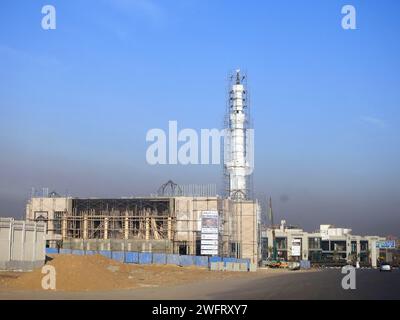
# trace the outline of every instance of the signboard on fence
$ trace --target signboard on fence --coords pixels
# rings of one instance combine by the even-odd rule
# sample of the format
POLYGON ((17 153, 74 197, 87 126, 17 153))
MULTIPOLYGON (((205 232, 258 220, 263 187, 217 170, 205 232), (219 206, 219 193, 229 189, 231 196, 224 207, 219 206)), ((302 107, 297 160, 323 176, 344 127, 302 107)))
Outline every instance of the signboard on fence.
POLYGON ((291 256, 301 256, 301 239, 293 239, 292 241, 291 256))
POLYGON ((376 248, 381 249, 395 249, 396 247, 396 241, 394 240, 389 240, 387 241, 377 241, 376 244, 376 248))
POLYGON ((218 238, 219 222, 219 218, 218 211, 203 211, 201 217, 201 255, 218 255, 218 238))

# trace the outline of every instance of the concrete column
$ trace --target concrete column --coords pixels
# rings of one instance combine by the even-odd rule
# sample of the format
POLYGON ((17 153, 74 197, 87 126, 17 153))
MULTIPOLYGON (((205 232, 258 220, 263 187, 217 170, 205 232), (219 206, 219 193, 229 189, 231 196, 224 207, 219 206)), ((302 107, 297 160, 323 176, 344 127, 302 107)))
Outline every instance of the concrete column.
POLYGON ((37 227, 37 223, 35 222, 33 226, 33 232, 34 242, 33 240, 31 251, 32 249, 32 261, 36 261, 36 248, 38 239, 37 238, 38 234, 37 227))
POLYGON ((150 240, 150 219, 151 218, 147 217, 145 219, 145 238, 146 240, 150 240))
POLYGON ((172 218, 170 217, 168 217, 167 228, 167 232, 168 240, 172 240, 172 218))
POLYGON ((67 238, 67 218, 66 213, 63 214, 62 223, 62 238, 63 240, 67 238))
POLYGON ((21 233, 22 237, 21 242, 21 249, 20 254, 21 252, 20 260, 23 261, 24 261, 25 249, 26 230, 26 225, 24 220, 22 224, 22 229, 21 233))
POLYGON ((104 240, 107 240, 108 238, 108 217, 105 217, 104 220, 104 240))
POLYGON ((291 256, 292 244, 292 238, 291 234, 288 233, 287 236, 287 260, 290 260, 291 256))
POLYGON ((14 234, 13 229, 14 229, 13 222, 14 219, 12 219, 11 221, 10 219, 9 232, 9 244, 8 260, 9 262, 12 258, 12 254, 13 238, 14 234))
POLYGON ((357 261, 360 261, 360 256, 359 256, 361 251, 360 240, 361 239, 357 239, 356 245, 357 247, 356 252, 357 250, 357 261))
POLYGON ((377 252, 378 254, 378 249, 376 247, 376 240, 370 240, 368 243, 369 248, 370 252, 371 266, 374 268, 378 267, 377 266, 377 261, 378 257, 377 252))
POLYGON ((351 242, 352 242, 350 237, 347 236, 346 239, 346 260, 348 261, 351 254, 351 242))
POLYGON ((129 236, 129 219, 128 212, 125 213, 124 228, 124 239, 127 240, 128 240, 129 236))
POLYGON ((83 230, 83 240, 86 240, 88 237, 88 218, 87 214, 84 215, 83 230))
POLYGON ((309 246, 308 237, 307 235, 303 235, 302 240, 302 255, 301 260, 308 260, 309 258, 309 246))

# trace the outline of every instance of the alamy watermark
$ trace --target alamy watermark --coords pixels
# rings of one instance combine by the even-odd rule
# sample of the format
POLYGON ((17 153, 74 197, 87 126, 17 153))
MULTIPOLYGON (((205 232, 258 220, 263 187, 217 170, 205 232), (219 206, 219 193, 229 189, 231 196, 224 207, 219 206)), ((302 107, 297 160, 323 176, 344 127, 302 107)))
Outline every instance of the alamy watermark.
POLYGON ((56 10, 54 6, 52 5, 47 5, 43 6, 41 11, 44 15, 41 21, 41 25, 44 30, 55 30, 56 28, 56 10))
POLYGON ((41 282, 41 285, 43 290, 56 290, 56 270, 54 266, 48 265, 46 265, 42 267, 41 273, 46 275, 42 278, 41 282))
POLYGON ((154 128, 149 130, 146 135, 146 141, 151 142, 146 151, 146 162, 151 165, 161 164, 178 165, 200 164, 204 165, 211 164, 216 165, 221 163, 221 148, 222 142, 224 147, 224 163, 230 167, 234 167, 238 161, 244 167, 245 174, 249 175, 253 172, 254 166, 254 129, 244 129, 238 132, 230 129, 201 129, 200 134, 194 129, 186 128, 178 131, 178 121, 169 121, 168 132, 158 128, 154 128))
POLYGON ((350 290, 348 289, 355 290, 356 288, 356 268, 350 265, 345 265, 347 266, 342 267, 341 272, 342 274, 346 274, 343 278, 341 282, 341 285, 344 290, 350 290))
POLYGON ((342 7, 341 13, 345 15, 342 19, 341 24, 343 29, 346 30, 355 30, 356 28, 356 10, 354 6, 352 5, 346 5, 342 7))
MULTIPOLYGON (((56 30, 56 9, 54 5, 48 5, 50 4, 42 6, 41 13, 44 14, 41 21, 41 25, 44 30, 56 30)), ((341 24, 342 28, 346 30, 356 30, 356 10, 353 5, 347 4, 342 7, 341 12, 344 16, 342 17, 341 24)))

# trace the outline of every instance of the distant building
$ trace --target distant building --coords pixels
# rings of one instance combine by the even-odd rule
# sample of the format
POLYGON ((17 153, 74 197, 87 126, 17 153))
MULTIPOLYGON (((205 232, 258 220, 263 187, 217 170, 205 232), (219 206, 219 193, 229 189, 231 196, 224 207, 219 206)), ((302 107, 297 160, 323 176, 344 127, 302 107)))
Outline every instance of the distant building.
MULTIPOLYGON (((377 249, 377 241, 385 241, 385 238, 377 236, 365 236, 353 235, 351 229, 345 228, 337 228, 331 225, 321 225, 319 230, 315 232, 307 232, 300 228, 287 226, 284 220, 280 226, 275 228, 275 235, 278 257, 283 260, 309 260, 315 264, 344 264, 358 261, 362 264, 376 266, 379 256, 379 249, 377 249)), ((261 232, 261 240, 262 246, 261 251, 263 261, 272 255, 272 228, 267 228, 261 232)))

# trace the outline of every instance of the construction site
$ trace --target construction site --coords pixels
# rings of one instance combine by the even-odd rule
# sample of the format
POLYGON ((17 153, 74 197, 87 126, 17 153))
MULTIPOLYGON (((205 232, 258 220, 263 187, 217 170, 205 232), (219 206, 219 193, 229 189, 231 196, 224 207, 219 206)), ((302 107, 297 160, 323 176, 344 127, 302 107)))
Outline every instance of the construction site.
POLYGON ((107 250, 169 253, 185 255, 203 255, 249 259, 254 264, 258 263, 259 251, 259 241, 260 207, 258 201, 252 198, 251 178, 253 162, 253 146, 251 142, 252 128, 246 88, 246 77, 238 70, 229 77, 230 86, 226 109, 223 157, 224 190, 222 196, 217 195, 213 187, 196 185, 191 192, 170 180, 158 189, 157 195, 142 197, 114 198, 88 198, 61 196, 55 192, 44 192, 40 195, 33 193, 26 207, 26 220, 33 222, 43 221, 47 226, 47 247, 86 250, 107 250))
POLYGON ((258 254, 258 240, 257 231, 259 210, 257 202, 249 200, 243 200, 237 201, 215 197, 160 197, 117 199, 69 198, 52 195, 46 198, 32 198, 27 206, 27 220, 32 221, 44 221, 47 225, 47 239, 49 247, 57 248, 57 246, 70 249, 93 250, 106 250, 169 253, 175 253, 183 255, 201 255, 201 217, 203 212, 218 212, 220 228, 218 235, 218 255, 226 257, 247 258, 256 263, 258 254))

